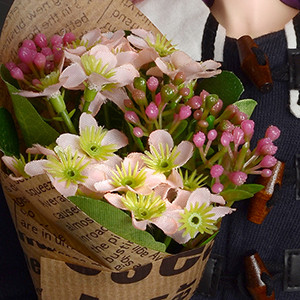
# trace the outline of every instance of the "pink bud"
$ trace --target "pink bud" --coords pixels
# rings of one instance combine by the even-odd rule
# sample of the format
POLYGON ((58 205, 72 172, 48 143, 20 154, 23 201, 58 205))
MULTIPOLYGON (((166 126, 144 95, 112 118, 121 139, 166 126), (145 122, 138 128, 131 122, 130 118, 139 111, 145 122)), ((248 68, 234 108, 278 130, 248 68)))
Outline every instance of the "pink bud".
POLYGON ((262 146, 260 152, 261 155, 275 155, 277 151, 278 147, 272 144, 269 144, 262 146))
POLYGON ((57 48, 61 48, 63 45, 63 40, 61 36, 58 35, 54 35, 52 36, 50 42, 51 40, 52 47, 53 49, 57 48))
POLYGON ((47 56, 51 56, 53 53, 51 49, 52 48, 46 47, 45 47, 41 49, 41 53, 44 54, 47 58, 47 56))
POLYGON ((255 153, 258 155, 260 155, 262 147, 264 147, 264 146, 269 144, 273 144, 271 139, 269 138, 263 138, 259 140, 257 144, 255 153))
POLYGON ((203 132, 199 131, 198 133, 194 134, 193 139, 193 141, 196 147, 202 147, 204 145, 206 138, 205 134, 203 132))
POLYGON ((266 138, 270 138, 273 141, 279 138, 281 132, 280 131, 276 126, 271 125, 271 126, 268 127, 266 131, 265 136, 266 138))
POLYGON ((58 50, 56 51, 55 51, 53 56, 54 60, 55 63, 58 64, 60 63, 63 57, 64 53, 64 51, 62 50, 58 50))
POLYGON ((182 120, 186 119, 191 116, 192 113, 191 108, 190 106, 181 106, 180 108, 179 115, 179 119, 182 120))
POLYGON ((137 124, 140 122, 138 117, 136 113, 133 111, 126 111, 124 115, 126 121, 130 123, 137 124))
POLYGON ((76 40, 76 36, 71 32, 69 32, 65 34, 63 38, 63 42, 65 46, 66 45, 70 43, 71 43, 76 40))
POLYGON ((32 82, 33 85, 36 86, 41 84, 40 80, 38 79, 33 79, 32 82))
POLYGON ((152 102, 146 107, 145 112, 146 114, 150 120, 153 120, 157 118, 159 112, 158 108, 154 102, 152 102))
POLYGON ((189 88, 185 87, 184 87, 180 89, 179 94, 184 97, 188 97, 189 96, 191 91, 190 90, 189 88))
POLYGON ((235 126, 228 120, 222 120, 219 126, 219 128, 221 131, 232 132, 234 130, 235 126))
POLYGON ((19 67, 17 67, 13 68, 10 72, 11 76, 15 79, 20 80, 24 80, 24 75, 22 71, 19 67))
POLYGON ((238 109, 234 116, 231 120, 232 123, 238 125, 242 123, 243 121, 248 119, 248 115, 243 112, 240 111, 238 109))
POLYGON ((133 129, 133 133, 136 137, 141 138, 144 134, 143 130, 139 127, 134 127, 133 129))
POLYGON ((16 65, 14 62, 9 62, 5 64, 5 67, 10 71, 17 66, 16 65))
POLYGON ((124 99, 124 103, 125 107, 129 108, 133 108, 134 106, 133 101, 132 103, 131 99, 124 99))
POLYGON ((155 95, 155 102, 158 107, 160 105, 162 101, 161 94, 159 93, 155 95))
POLYGON ((237 127, 235 127, 235 130, 234 128, 232 135, 233 133, 233 140, 235 145, 238 146, 244 143, 245 142, 244 139, 244 132, 241 128, 237 127))
POLYGON ((26 47, 20 47, 18 51, 18 55, 21 61, 29 65, 30 64, 32 63, 36 54, 36 52, 35 52, 30 49, 26 47))
POLYGON ((263 169, 261 172, 261 176, 264 177, 270 177, 272 175, 272 171, 269 169, 263 169))
POLYGON ((198 123, 198 125, 202 128, 206 128, 210 125, 209 124, 206 120, 200 120, 198 123))
POLYGON ((148 88, 151 92, 155 92, 159 84, 159 82, 157 78, 153 76, 152 76, 147 80, 147 84, 146 82, 148 88))
POLYGON ((200 110, 195 110, 193 114, 194 119, 196 120, 200 120, 202 115, 203 115, 203 112, 200 110))
POLYGON ((215 183, 212 187, 212 192, 216 194, 218 194, 222 192, 224 188, 224 186, 220 183, 215 183))
POLYGON ((277 162, 277 160, 274 156, 268 155, 266 155, 262 160, 259 165, 264 168, 270 168, 274 166, 277 162))
POLYGON ((48 73, 50 73, 54 70, 55 66, 53 61, 51 61, 47 60, 46 63, 45 67, 45 71, 48 73))
POLYGON ((191 108, 195 109, 199 109, 201 107, 203 99, 199 96, 193 96, 193 97, 189 99, 187 103, 191 108))
POLYGON ((31 40, 24 40, 22 44, 22 47, 25 47, 34 51, 36 51, 36 47, 35 43, 31 40))
POLYGON ((211 176, 214 178, 220 177, 223 174, 224 168, 220 165, 217 164, 213 166, 212 167, 210 171, 211 176))
POLYGON ((37 46, 41 48, 47 47, 48 44, 46 36, 42 33, 37 34, 34 38, 34 41, 37 46))
POLYGON ((207 95, 208 97, 209 93, 207 91, 203 90, 202 90, 199 96, 200 96, 201 100, 201 103, 203 103, 203 102, 207 95))
POLYGON ((233 135, 227 132, 223 132, 221 138, 221 144, 225 147, 229 146, 230 142, 233 141, 233 135))
POLYGON ((33 61, 36 66, 39 70, 43 70, 45 67, 46 63, 46 59, 45 55, 44 55, 41 53, 37 53, 34 59, 34 61, 33 61))
POLYGON ((242 120, 241 127, 242 129, 247 136, 252 136, 254 131, 254 128, 255 124, 253 120, 244 120, 243 122, 242 120))
POLYGON ((32 73, 32 72, 28 65, 22 62, 17 65, 20 69, 21 69, 24 74, 28 74, 32 73))
POLYGON ((216 130, 214 129, 213 129, 209 131, 207 135, 208 140, 212 141, 215 140, 218 134, 216 130))
POLYGON ((239 171, 235 171, 237 172, 233 172, 228 175, 229 180, 234 184, 238 186, 239 186, 245 183, 247 179, 247 174, 243 172, 239 171))
POLYGON ((223 101, 220 99, 218 99, 217 103, 211 108, 210 113, 211 114, 214 116, 218 115, 219 114, 223 107, 223 101))

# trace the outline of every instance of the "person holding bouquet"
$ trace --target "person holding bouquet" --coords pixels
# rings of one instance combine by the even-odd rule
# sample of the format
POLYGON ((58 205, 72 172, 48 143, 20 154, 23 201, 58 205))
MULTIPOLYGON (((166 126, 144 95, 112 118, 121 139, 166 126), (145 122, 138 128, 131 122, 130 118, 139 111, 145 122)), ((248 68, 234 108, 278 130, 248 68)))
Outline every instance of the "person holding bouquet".
POLYGON ((261 209, 247 200, 236 203, 237 212, 224 219, 219 233, 216 238, 212 254, 198 291, 192 300, 213 299, 279 299, 283 300, 300 298, 299 279, 299 263, 295 258, 300 256, 299 197, 299 160, 300 146, 298 136, 300 131, 299 94, 296 77, 299 72, 295 66, 297 62, 296 53, 299 49, 300 19, 299 11, 300 2, 289 0, 242 1, 236 0, 172 1, 172 5, 167 1, 156 1, 146 0, 136 4, 149 18, 177 47, 182 48, 198 60, 214 59, 222 63, 222 68, 233 72, 243 81, 244 89, 243 98, 257 99, 258 104, 252 116, 258 133, 271 123, 277 125, 281 130, 281 136, 278 141, 277 158, 285 164, 282 182, 276 185, 267 205, 269 213, 256 223, 253 220, 253 211, 261 209), (265 267, 256 274, 250 266, 254 263, 262 262, 265 267), (247 58, 254 69, 253 73, 243 67, 247 58), (245 47, 252 51, 245 53, 245 47), (263 66, 269 66, 261 72, 263 66), (169 18, 162 18, 167 13, 169 18))

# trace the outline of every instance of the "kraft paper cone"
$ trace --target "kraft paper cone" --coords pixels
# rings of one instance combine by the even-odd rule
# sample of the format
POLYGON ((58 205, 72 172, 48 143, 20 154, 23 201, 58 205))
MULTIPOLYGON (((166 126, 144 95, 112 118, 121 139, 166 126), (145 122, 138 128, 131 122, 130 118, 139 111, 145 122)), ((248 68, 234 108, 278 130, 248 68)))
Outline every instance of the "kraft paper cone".
MULTIPOLYGON (((61 299, 67 300, 80 299, 152 299, 190 299, 200 280, 202 272, 212 247, 212 242, 200 248, 173 255, 149 249, 118 236, 93 220, 70 201, 57 192, 46 175, 20 180, 13 179, 4 172, 0 171, 2 186, 21 245, 39 298, 52 300, 61 299)), ((159 30, 128 0, 84 0, 80 1, 54 0, 39 1, 35 0, 16 0, 9 11, 0 39, 0 56, 3 63, 16 58, 19 44, 25 39, 32 39, 36 33, 42 32, 48 36, 71 31, 77 36, 81 36, 88 31, 97 27, 104 31, 139 28, 150 30, 155 34, 159 30)), ((11 109, 6 89, 2 82, 0 93, 0 105, 11 109)))

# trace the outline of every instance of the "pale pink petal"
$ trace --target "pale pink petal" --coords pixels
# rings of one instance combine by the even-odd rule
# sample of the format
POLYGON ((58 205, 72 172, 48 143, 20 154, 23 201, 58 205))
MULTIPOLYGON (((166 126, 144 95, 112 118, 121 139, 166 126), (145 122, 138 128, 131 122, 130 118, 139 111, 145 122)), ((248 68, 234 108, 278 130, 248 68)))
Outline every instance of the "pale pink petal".
POLYGON ((111 78, 112 81, 116 83, 117 83, 117 87, 120 87, 125 86, 131 83, 132 83, 134 78, 139 76, 140 75, 138 71, 136 70, 134 66, 130 64, 125 64, 127 65, 123 65, 114 69, 115 73, 111 78))
POLYGON ((174 190, 175 192, 175 189, 171 187, 168 183, 162 182, 164 183, 162 183, 155 187, 154 191, 155 193, 155 195, 159 196, 163 199, 167 199, 167 195, 170 189, 174 190))
POLYGON ((56 140, 57 145, 65 149, 68 147, 70 147, 72 151, 73 155, 74 154, 76 150, 81 150, 80 143, 80 137, 77 135, 72 134, 68 133, 64 133, 66 134, 61 134, 56 140))
POLYGON ((163 214, 162 216, 152 219, 150 222, 154 224, 162 230, 166 235, 170 235, 175 234, 178 228, 178 224, 172 217, 163 214))
POLYGON ((122 199, 122 196, 119 195, 115 193, 106 193, 104 196, 104 197, 108 202, 114 206, 123 210, 127 210, 127 209, 124 205, 121 199, 122 199))
POLYGON ((107 46, 99 44, 98 44, 92 48, 88 53, 89 55, 93 55, 96 59, 96 60, 100 60, 101 58, 102 66, 103 67, 107 65, 107 70, 110 70, 115 67, 117 63, 117 59, 116 57, 110 50, 107 46))
POLYGON ((199 206, 202 206, 204 204, 208 205, 207 206, 211 204, 210 200, 211 196, 211 192, 206 188, 199 188, 192 192, 187 202, 187 206, 188 210, 192 205, 194 207, 197 202, 199 206))
POLYGON ((56 155, 54 151, 45 147, 42 146, 38 144, 34 144, 33 147, 29 148, 26 149, 26 153, 35 154, 42 154, 47 156, 48 155, 56 155))
POLYGON ((86 113, 82 113, 79 120, 79 129, 80 133, 87 127, 94 127, 98 128, 98 125, 96 119, 90 114, 86 113))
POLYGON ((171 203, 174 205, 180 206, 182 209, 186 207, 187 206, 187 202, 189 198, 190 197, 192 192, 190 191, 185 190, 181 189, 177 189, 177 196, 173 202, 171 203))
POLYGON ((167 75, 171 77, 171 79, 174 79, 175 75, 177 72, 176 73, 169 69, 167 63, 166 65, 165 59, 164 59, 160 57, 159 57, 155 59, 155 62, 160 71, 167 75))
POLYGON ((155 59, 159 56, 157 52, 152 48, 146 48, 142 50, 138 53, 138 57, 135 60, 133 64, 137 69, 138 69, 145 64, 155 61, 155 59))
POLYGON ((181 166, 185 164, 192 156, 194 147, 192 143, 188 141, 183 141, 178 145, 177 150, 179 153, 179 154, 174 161, 174 164, 178 166, 181 166))
POLYGON ((116 88, 111 91, 106 90, 101 92, 103 96, 115 103, 122 111, 125 111, 125 107, 124 102, 125 99, 128 99, 128 96, 124 88, 116 88))
POLYGON ((117 149, 121 148, 127 145, 128 144, 128 140, 127 136, 123 133, 116 129, 112 129, 108 131, 103 139, 101 144, 104 145, 108 145, 112 144, 116 146, 117 149))
POLYGON ((71 88, 77 87, 85 81, 88 77, 83 69, 80 64, 74 63, 73 63, 64 70, 60 76, 60 79, 66 78, 67 79, 63 86, 68 89, 73 89, 71 88))
POLYGON ((128 190, 135 192, 139 194, 146 195, 150 195, 153 191, 150 187, 145 184, 146 185, 144 185, 141 187, 134 189, 133 189, 129 186, 128 185, 128 190))
POLYGON ((61 88, 62 84, 61 82, 54 84, 46 88, 41 92, 37 92, 22 90, 15 94, 18 94, 24 97, 30 97, 28 98, 35 97, 42 97, 47 96, 45 97, 50 97, 58 92, 59 92, 60 88, 61 88))
POLYGON ((107 84, 112 83, 114 80, 111 78, 108 79, 101 75, 97 73, 93 73, 88 77, 88 81, 90 85, 97 87, 98 90, 101 91, 104 85, 105 86, 107 84))
POLYGON ((61 181, 55 178, 52 178, 49 176, 53 185, 57 191, 65 197, 73 196, 76 194, 78 187, 78 185, 73 183, 71 183, 67 186, 65 181, 61 181))
POLYGON ((21 175, 17 169, 15 168, 16 158, 14 157, 8 156, 4 156, 1 158, 4 163, 9 170, 13 172, 15 176, 21 176, 21 175))
POLYGON ((28 175, 33 176, 34 176, 46 173, 45 172, 45 166, 48 162, 48 160, 43 159, 39 160, 34 160, 30 162, 29 162, 25 165, 24 170, 28 175))
POLYGON ((137 221, 132 213, 132 225, 136 228, 140 230, 146 230, 147 225, 150 223, 148 220, 143 220, 137 221))
MULTIPOLYGON (((146 73, 147 76, 162 77, 163 77, 164 73, 156 66, 155 67, 149 68, 146 73)), ((170 76, 171 78, 173 77, 171 76, 170 76)))
POLYGON ((190 234, 187 234, 183 236, 184 230, 180 230, 182 231, 177 231, 177 232, 171 235, 171 238, 175 240, 176 242, 180 244, 184 244, 188 242, 191 238, 190 234))
POLYGON ((86 43, 87 41, 88 43, 88 47, 90 47, 100 40, 101 38, 101 30, 97 28, 90 31, 82 36, 81 40, 86 43))
MULTIPOLYGON (((66 53, 70 53, 72 55, 77 55, 75 56, 79 57, 85 53, 86 51, 86 47, 84 46, 79 46, 75 48, 68 48, 63 51, 65 51, 66 58, 70 59, 70 57, 75 58, 72 56, 70 56, 67 54, 66 53)), ((80 59, 75 59, 76 62, 80 62, 80 59)), ((72 61, 74 61, 73 58, 72 61)))
POLYGON ((118 166, 120 167, 122 160, 123 159, 119 156, 115 154, 114 154, 111 156, 106 160, 102 163, 109 167, 113 169, 115 169, 117 165, 118 166))
POLYGON ((172 53, 170 58, 171 60, 171 62, 177 69, 190 63, 196 63, 189 55, 182 51, 176 51, 172 53))
POLYGON ((131 152, 125 157, 123 163, 126 170, 128 170, 129 163, 130 164, 132 169, 134 169, 135 166, 138 162, 138 166, 140 170, 145 164, 143 158, 143 154, 138 152, 131 152))
POLYGON ((94 184, 94 189, 99 192, 103 193, 114 191, 116 190, 114 185, 112 185, 112 181, 109 179, 105 180, 99 181, 95 183, 94 184))
MULTIPOLYGON (((111 168, 104 164, 89 164, 85 169, 85 173, 83 174, 87 177, 84 183, 83 184, 91 190, 93 191, 97 191, 96 187, 95 189, 95 184, 101 182, 107 181, 110 174, 110 169, 111 168)), ((105 188, 105 192, 110 190, 110 188, 105 188)), ((111 185, 109 187, 113 188, 111 185)))
POLYGON ((130 34, 127 38, 130 43, 137 48, 140 49, 148 48, 149 46, 147 42, 143 39, 137 36, 131 35, 130 34))
POLYGON ((226 203, 225 199, 221 196, 219 195, 211 194, 211 202, 218 203, 222 205, 224 205, 226 203))
POLYGON ((139 56, 137 52, 131 51, 124 51, 126 52, 121 52, 116 54, 117 60, 117 66, 120 66, 126 64, 132 64, 137 57, 139 56))
POLYGON ((173 169, 171 173, 168 177, 167 179, 170 184, 175 187, 183 188, 183 181, 181 176, 177 169, 173 169))
POLYGON ((155 43, 155 38, 151 31, 146 30, 144 29, 139 28, 135 29, 132 29, 131 31, 134 35, 138 36, 143 39, 150 39, 148 40, 152 43, 155 43))
POLYGON ((233 209, 229 207, 224 207, 220 206, 218 207, 214 207, 211 211, 210 213, 214 213, 215 215, 211 217, 210 218, 210 219, 215 220, 217 220, 222 217, 228 214, 230 214, 236 209, 233 209))
POLYGON ((93 101, 90 104, 88 109, 92 116, 96 116, 100 109, 101 109, 102 103, 103 105, 106 101, 106 97, 102 95, 102 94, 98 92, 95 97, 93 101))
POLYGON ((151 169, 146 168, 146 174, 147 176, 145 181, 145 185, 149 186, 152 190, 153 189, 160 184, 166 181, 166 178, 164 174, 159 173, 155 173, 155 171, 151 169))
POLYGON ((149 135, 148 144, 154 146, 160 153, 160 146, 158 145, 162 144, 163 145, 163 149, 165 149, 167 144, 169 147, 169 149, 172 149, 174 145, 174 143, 171 135, 165 130, 155 130, 149 135))
MULTIPOLYGON (((70 49, 64 51, 65 57, 65 58, 69 60, 73 63, 81 64, 81 57, 79 56, 80 54, 76 52, 80 52, 79 51, 75 51, 70 49)), ((84 46, 85 51, 83 51, 81 55, 86 51, 86 49, 84 46)), ((81 49, 80 53, 82 51, 81 49)))

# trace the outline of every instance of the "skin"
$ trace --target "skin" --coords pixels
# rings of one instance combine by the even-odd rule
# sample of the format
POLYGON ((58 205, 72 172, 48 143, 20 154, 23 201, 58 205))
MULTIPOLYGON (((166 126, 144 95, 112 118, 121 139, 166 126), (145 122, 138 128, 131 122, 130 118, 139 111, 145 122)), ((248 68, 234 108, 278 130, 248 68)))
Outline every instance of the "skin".
POLYGON ((299 10, 288 6, 280 1, 276 0, 216 0, 211 8, 211 12, 217 20, 226 30, 227 37, 238 38, 244 35, 249 35, 254 38, 283 29, 286 24, 297 14, 299 10))

